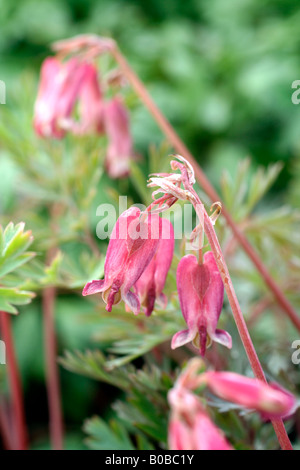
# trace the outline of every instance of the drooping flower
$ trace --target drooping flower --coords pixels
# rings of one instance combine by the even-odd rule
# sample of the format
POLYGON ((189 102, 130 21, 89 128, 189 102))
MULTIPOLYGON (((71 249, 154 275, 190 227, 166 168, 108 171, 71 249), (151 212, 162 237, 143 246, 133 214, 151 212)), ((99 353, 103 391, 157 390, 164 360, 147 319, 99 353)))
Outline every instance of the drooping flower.
POLYGON ((175 334, 172 340, 172 349, 176 348, 192 341, 194 346, 200 350, 200 354, 204 357, 207 346, 208 348, 214 340, 230 349, 232 346, 231 336, 224 330, 217 329, 217 325, 221 312, 223 303, 224 289, 223 283, 216 263, 212 252, 207 252, 204 256, 203 264, 198 264, 197 258, 193 255, 187 255, 182 258, 177 269, 177 286, 182 314, 187 324, 188 328, 175 334))
POLYGON ((39 89, 34 111, 34 129, 40 137, 62 138, 68 130, 77 134, 103 131, 103 109, 101 92, 96 69, 93 64, 73 58, 63 63, 55 57, 51 57, 46 59, 42 65, 39 89), (72 116, 77 101, 79 101, 79 121, 74 120, 72 116))
POLYGON ((113 178, 118 178, 127 176, 130 169, 130 161, 133 155, 132 140, 129 127, 129 117, 126 109, 120 98, 116 96, 111 100, 106 103, 104 112, 105 128, 109 141, 106 158, 106 165, 109 175, 113 178))
POLYGON ((39 89, 35 105, 34 116, 34 127, 38 135, 42 137, 47 137, 62 138, 65 134, 65 130, 61 125, 63 121, 70 118, 74 106, 85 75, 85 65, 74 58, 65 63, 61 63, 56 57, 51 57, 46 59, 42 65, 39 89))
POLYGON ((166 219, 161 219, 162 225, 162 233, 156 253, 143 273, 136 283, 135 286, 135 290, 138 295, 142 305, 145 307, 145 312, 146 316, 150 316, 154 308, 155 300, 158 299, 159 303, 164 307, 166 306, 167 300, 166 296, 162 292, 164 288, 168 272, 172 261, 174 250, 174 230, 171 222, 166 219))
POLYGON ((138 296, 130 290, 134 285, 150 262, 157 249, 161 232, 161 220, 159 216, 155 214, 149 214, 145 220, 142 219, 140 209, 133 207, 124 212, 117 221, 112 232, 106 256, 104 271, 104 280, 94 280, 86 284, 82 294, 85 296, 101 292, 103 300, 107 303, 106 310, 111 311, 113 305, 118 303, 123 299, 130 309, 137 315, 140 310, 140 302, 138 296))
MULTIPOLYGON (((72 133, 81 135, 92 134, 102 134, 104 131, 104 103, 98 77, 98 73, 96 67, 92 64, 86 64, 85 71, 85 76, 79 91, 78 97, 79 111, 79 121, 74 121, 73 119, 69 121, 69 128, 72 133)), ((65 120, 65 127, 68 127, 68 122, 65 120)))
POLYGON ((295 411, 296 399, 291 393, 275 384, 267 384, 260 380, 243 376, 232 372, 214 372, 210 371, 203 374, 203 380, 212 392, 219 397, 223 399, 243 406, 249 409, 253 409, 261 412, 264 417, 273 418, 282 418, 290 415, 295 411))
POLYGON ((180 386, 176 386, 168 393, 168 398, 171 408, 171 414, 168 431, 169 450, 234 450, 227 441, 221 430, 214 424, 203 407, 199 399, 187 390, 180 386))

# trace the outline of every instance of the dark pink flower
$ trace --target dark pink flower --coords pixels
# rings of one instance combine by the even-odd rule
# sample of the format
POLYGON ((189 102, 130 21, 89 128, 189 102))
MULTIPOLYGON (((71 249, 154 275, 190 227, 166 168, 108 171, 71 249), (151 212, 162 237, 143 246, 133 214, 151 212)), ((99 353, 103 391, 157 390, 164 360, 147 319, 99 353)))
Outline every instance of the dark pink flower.
POLYGON ((104 280, 95 280, 87 283, 83 291, 84 296, 101 292, 104 301, 107 303, 106 310, 111 311, 113 305, 118 303, 123 299, 130 309, 137 315, 140 310, 140 302, 136 294, 130 291, 143 272, 150 262, 157 249, 161 232, 161 220, 158 215, 149 214, 145 220, 142 219, 140 209, 133 207, 124 212, 118 219, 112 232, 106 256, 104 271, 104 280))
POLYGON ((175 386, 168 394, 168 399, 171 406, 171 416, 168 431, 169 450, 233 450, 220 429, 213 423, 201 404, 200 400, 191 393, 183 388, 175 386))
POLYGON ((150 316, 154 308, 155 300, 158 299, 159 303, 165 308, 167 303, 167 299, 163 292, 168 272, 172 261, 174 250, 174 230, 172 224, 166 219, 161 219, 162 225, 162 235, 158 245, 157 251, 147 267, 135 285, 135 290, 138 295, 142 305, 145 307, 145 312, 146 316, 150 316))
POLYGON ((257 410, 263 414, 263 416, 270 418, 280 418, 291 415, 295 411, 296 403, 296 399, 291 393, 277 385, 267 384, 260 380, 243 376, 232 372, 208 372, 203 375, 203 380, 214 394, 223 399, 244 406, 245 408, 257 410))
POLYGON ((113 178, 118 178, 127 176, 130 170, 130 161, 133 155, 132 140, 129 127, 129 119, 127 111, 124 105, 119 97, 116 97, 106 103, 104 112, 105 120, 105 128, 109 141, 106 159, 106 165, 109 175, 113 178))
POLYGON ((172 340, 172 350, 191 341, 192 341, 194 346, 200 349, 200 354, 204 357, 207 346, 208 348, 211 344, 213 340, 229 348, 233 347, 231 337, 226 331, 217 329, 217 324, 222 310, 224 290, 222 279, 219 272, 212 252, 207 252, 204 256, 203 264, 198 264, 197 258, 192 255, 187 255, 181 259, 177 271, 177 286, 182 313, 188 327, 188 330, 183 330, 175 334, 172 340))

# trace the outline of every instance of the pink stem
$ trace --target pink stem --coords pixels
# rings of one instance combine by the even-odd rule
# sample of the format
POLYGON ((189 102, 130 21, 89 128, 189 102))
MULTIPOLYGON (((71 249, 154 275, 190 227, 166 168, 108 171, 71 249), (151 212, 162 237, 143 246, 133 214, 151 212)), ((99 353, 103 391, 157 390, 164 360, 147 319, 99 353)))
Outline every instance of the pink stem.
POLYGON ((11 423, 9 417, 9 413, 8 404, 4 402, 4 398, 1 398, 0 403, 0 430, 2 437, 3 441, 3 445, 6 450, 13 450, 14 446, 13 442, 16 440, 16 436, 14 436, 13 430, 11 426, 11 423))
MULTIPOLYGON (((256 377, 262 381, 267 382, 261 365, 252 341, 237 298, 230 276, 221 248, 211 221, 206 211, 204 209, 204 226, 205 232, 214 255, 220 272, 237 327, 247 355, 253 371, 256 377)), ((293 450, 282 420, 277 419, 272 421, 273 426, 279 442, 283 450, 293 450)))
MULTIPOLYGON (((50 436, 53 449, 58 450, 62 450, 64 433, 63 428, 63 421, 59 372, 57 362, 57 349, 55 325, 55 311, 56 289, 52 285, 44 289, 42 297, 44 335, 46 370, 46 377, 49 413, 50 436)), ((60 203, 56 203, 50 209, 50 216, 51 220, 50 225, 53 233, 57 233, 57 219, 62 213, 63 209, 60 203)), ((57 251, 56 246, 50 248, 47 254, 47 262, 51 263, 55 256, 57 251)))
POLYGON ((55 287, 47 287, 43 293, 42 301, 44 318, 44 331, 46 370, 46 375, 48 399, 50 426, 50 434, 52 446, 55 450, 62 450, 63 446, 63 423, 61 407, 61 402, 59 376, 56 357, 57 353, 55 329, 54 316, 54 311, 56 292, 55 287))
MULTIPOLYGON (((12 399, 12 411, 14 431, 16 437, 15 442, 13 445, 15 450, 26 450, 28 439, 25 420, 25 416, 23 394, 20 376, 16 358, 11 327, 11 315, 5 312, 0 312, 0 316, 2 335, 6 348, 6 354, 8 370, 8 375, 12 399)), ((2 414, 2 425, 4 425, 6 421, 3 421, 4 416, 2 414)))
MULTIPOLYGON (((111 52, 121 68, 124 74, 131 83, 134 89, 141 100, 148 109, 163 132, 169 141, 174 147, 176 151, 189 161, 194 168, 196 177, 203 189, 213 202, 220 201, 220 197, 211 184, 193 156, 185 145, 176 133, 172 126, 161 112, 152 99, 144 85, 130 66, 125 58, 116 46, 111 52)), ((252 261, 279 304, 298 330, 300 332, 300 318, 277 284, 273 279, 257 254, 245 236, 236 224, 224 206, 222 212, 228 224, 244 250, 252 261)))

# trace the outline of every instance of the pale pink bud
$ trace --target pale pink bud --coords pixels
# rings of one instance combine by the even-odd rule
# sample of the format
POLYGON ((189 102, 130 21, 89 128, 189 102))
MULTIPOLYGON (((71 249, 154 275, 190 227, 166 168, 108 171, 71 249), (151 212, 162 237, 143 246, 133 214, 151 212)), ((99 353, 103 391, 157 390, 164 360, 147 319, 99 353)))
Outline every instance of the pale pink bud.
POLYGON ((214 394, 223 399, 243 406, 246 408, 256 410, 262 413, 264 417, 273 418, 280 418, 291 415, 295 411, 296 403, 295 397, 289 392, 277 385, 267 384, 258 379, 246 377, 232 372, 208 372, 203 375, 203 380, 214 394))
POLYGON ((161 232, 161 220, 158 215, 149 214, 145 221, 140 219, 141 211, 135 207, 131 207, 122 214, 117 221, 112 232, 106 256, 104 271, 104 280, 94 280, 86 284, 82 294, 85 296, 101 292, 103 300, 107 303, 106 310, 111 311, 113 305, 118 303, 123 299, 130 309, 137 315, 140 310, 140 302, 136 294, 130 291, 143 272, 150 262, 157 249, 161 232))
POLYGON ((130 168, 130 161, 133 155, 132 140, 129 127, 129 117, 126 109, 120 98, 116 97, 106 103, 104 112, 105 120, 105 128, 109 141, 106 159, 106 164, 109 175, 113 178, 120 178, 128 175, 130 168))
POLYGON ((217 325, 221 312, 223 303, 224 289, 223 283, 216 263, 212 252, 207 252, 204 256, 203 264, 198 264, 197 258, 192 255, 187 255, 181 259, 177 269, 177 286, 182 314, 188 326, 188 330, 183 330, 175 334, 172 340, 172 350, 191 341, 192 341, 194 346, 200 350, 200 354, 204 357, 207 346, 208 348, 214 340, 230 349, 232 346, 231 336, 225 331, 217 329, 217 325))
POLYGON ((145 307, 145 312, 146 316, 150 316, 154 308, 155 301, 157 298, 159 302, 164 308, 166 307, 167 299, 163 292, 168 272, 172 261, 174 250, 174 230, 172 224, 166 219, 161 219, 162 225, 162 235, 158 245, 157 251, 149 264, 135 285, 135 290, 139 297, 142 305, 145 307))

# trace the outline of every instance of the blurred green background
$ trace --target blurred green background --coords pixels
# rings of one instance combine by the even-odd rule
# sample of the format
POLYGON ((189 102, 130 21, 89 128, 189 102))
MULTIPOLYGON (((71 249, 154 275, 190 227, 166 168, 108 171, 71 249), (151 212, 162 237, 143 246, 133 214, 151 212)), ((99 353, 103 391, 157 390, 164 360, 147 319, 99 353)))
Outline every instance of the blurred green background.
MULTIPOLYGON (((150 0, 146 2, 130 0, 22 0, 0 0, 0 25, 1 79, 7 82, 8 99, 16 81, 24 70, 32 67, 37 71, 43 58, 49 53, 48 45, 51 41, 81 33, 94 33, 114 37, 136 71, 146 83, 155 101, 170 120, 180 135, 205 168, 213 181, 217 184, 222 167, 234 166, 236 160, 250 155, 254 161, 264 165, 281 159, 286 164, 275 189, 284 189, 293 172, 293 160, 299 152, 299 108, 291 103, 291 83, 299 77, 300 42, 299 29, 300 14, 299 3, 295 0, 191 0, 184 2, 177 0, 150 0)), ((133 125, 136 147, 142 150, 147 149, 150 141, 160 141, 161 136, 147 112, 141 109, 135 117, 133 125)))
MULTIPOLYGON (((300 180, 299 151, 300 106, 291 104, 292 82, 300 78, 300 9, 297 0, 163 0, 136 1, 132 0, 0 0, 0 79, 5 81, 7 89, 7 106, 27 72, 34 72, 37 82, 40 64, 48 54, 51 41, 83 33, 93 33, 114 38, 134 69, 145 83, 155 101, 200 163, 217 188, 224 168, 235 174, 238 161, 249 156, 252 161, 252 170, 259 165, 266 166, 272 162, 283 161, 284 167, 271 191, 278 204, 289 202, 297 206, 300 180)), ((38 301, 23 309, 16 324, 15 333, 20 340, 17 345, 26 391, 26 409, 33 439, 47 436, 47 410, 42 356, 35 353, 42 350, 41 325, 41 308, 38 301)), ((107 397, 114 398, 114 390, 105 385, 100 386, 89 380, 62 370, 62 381, 65 415, 68 426, 69 447, 82 447, 79 431, 83 418, 105 408, 107 397)), ((74 312, 87 313, 91 308, 85 299, 61 295, 57 313, 59 343, 65 349, 83 349, 89 345, 88 339, 93 327, 74 319, 74 312)), ((145 109, 141 105, 132 112, 132 127, 135 149, 142 154, 146 154, 151 143, 159 144, 162 140, 162 134, 145 109)), ((0 195, 6 197, 3 188, 0 195)))

